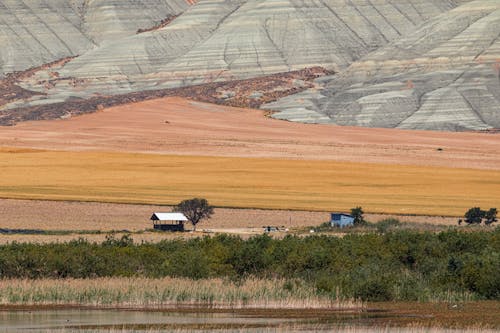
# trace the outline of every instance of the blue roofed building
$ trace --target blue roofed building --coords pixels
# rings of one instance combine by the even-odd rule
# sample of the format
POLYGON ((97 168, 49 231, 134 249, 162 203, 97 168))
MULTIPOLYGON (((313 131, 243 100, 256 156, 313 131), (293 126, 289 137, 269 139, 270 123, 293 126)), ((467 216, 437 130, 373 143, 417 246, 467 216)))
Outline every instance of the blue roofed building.
POLYGON ((331 219, 330 223, 332 227, 341 227, 341 228, 354 225, 354 217, 348 214, 340 213, 331 213, 331 219))

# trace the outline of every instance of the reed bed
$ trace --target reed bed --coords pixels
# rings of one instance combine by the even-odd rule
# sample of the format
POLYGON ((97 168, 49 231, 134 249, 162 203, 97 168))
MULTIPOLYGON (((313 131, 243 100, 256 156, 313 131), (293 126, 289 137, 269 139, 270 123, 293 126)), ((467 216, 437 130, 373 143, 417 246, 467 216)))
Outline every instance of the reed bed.
POLYGON ((57 279, 23 280, 14 279, 0 281, 0 305, 71 305, 110 308, 145 308, 196 307, 215 309, 241 309, 248 308, 271 309, 275 308, 284 309, 360 309, 364 306, 362 302, 349 299, 332 299, 331 297, 319 295, 313 287, 298 283, 292 288, 284 287, 288 282, 283 279, 261 279, 251 278, 238 282, 217 278, 198 280, 175 278, 150 279, 145 278, 98 278, 94 279, 57 279))

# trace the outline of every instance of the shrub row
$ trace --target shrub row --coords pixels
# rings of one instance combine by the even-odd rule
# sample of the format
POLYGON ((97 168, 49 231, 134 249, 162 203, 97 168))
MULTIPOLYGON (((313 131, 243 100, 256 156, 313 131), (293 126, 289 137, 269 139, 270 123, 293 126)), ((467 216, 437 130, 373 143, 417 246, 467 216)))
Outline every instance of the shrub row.
POLYGON ((487 299, 500 299, 500 227, 492 231, 465 232, 451 231, 437 233, 406 231, 390 232, 386 234, 354 234, 343 237, 319 236, 300 237, 288 236, 280 240, 264 235, 244 240, 238 237, 225 235, 184 240, 180 239, 151 243, 135 244, 129 236, 118 239, 111 237, 101 244, 90 243, 82 239, 65 243, 42 244, 16 243, 0 246, 0 278, 63 278, 124 277, 184 277, 195 279, 222 277, 238 280, 246 277, 298 279, 314 285, 319 294, 330 294, 334 297, 354 297, 366 300, 428 300, 465 295, 470 298, 487 299))

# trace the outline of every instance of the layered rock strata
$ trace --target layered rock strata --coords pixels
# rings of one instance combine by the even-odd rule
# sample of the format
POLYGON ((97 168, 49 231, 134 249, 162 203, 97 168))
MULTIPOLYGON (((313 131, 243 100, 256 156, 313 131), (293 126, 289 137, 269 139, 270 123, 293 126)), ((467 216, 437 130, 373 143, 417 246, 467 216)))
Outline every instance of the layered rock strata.
POLYGON ((188 8, 189 4, 183 0, 153 0, 143 1, 121 0, 78 0, 74 1, 62 0, 43 1, 39 0, 2 0, 0 4, 0 78, 7 73, 23 70, 71 56, 81 55, 110 41, 122 38, 135 33, 139 28, 146 28, 156 24, 169 15, 178 15, 188 8))
POLYGON ((265 107, 284 111, 275 116, 283 119, 299 120, 306 115, 310 118, 342 125, 377 127, 394 127, 406 129, 449 130, 481 130, 500 127, 500 2, 493 0, 479 0, 468 3, 428 21, 413 32, 382 48, 371 53, 325 84, 322 90, 302 93, 301 99, 310 101, 301 104, 297 97, 292 96, 265 107))
POLYGON ((319 66, 342 74, 317 80, 313 88, 270 104, 266 108, 281 111, 275 117, 294 121, 332 123, 343 125, 443 130, 480 130, 500 127, 499 102, 500 44, 500 2, 496 0, 267 0, 162 0, 140 1, 79 0, 75 1, 5 0, 0 5, 0 78, 10 72, 53 63, 27 75, 9 76, 0 86, 9 87, 0 97, 0 111, 16 110, 129 93, 175 88, 207 83, 247 79, 319 66), (13 86, 12 77, 20 77, 17 88, 13 86))

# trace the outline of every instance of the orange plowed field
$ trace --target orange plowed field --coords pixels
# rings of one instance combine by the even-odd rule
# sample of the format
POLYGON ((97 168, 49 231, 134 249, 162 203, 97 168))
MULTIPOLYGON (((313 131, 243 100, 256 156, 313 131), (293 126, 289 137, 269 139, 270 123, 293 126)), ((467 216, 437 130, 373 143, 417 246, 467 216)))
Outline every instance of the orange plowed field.
POLYGON ((64 120, 28 122, 12 127, 0 127, 0 146, 27 147, 61 150, 89 150, 213 156, 264 157, 315 160, 327 160, 392 164, 422 165, 485 169, 500 169, 500 135, 480 133, 455 133, 345 127, 291 123, 267 118, 262 111, 227 107, 191 101, 179 98, 165 98, 110 108, 100 112, 64 120))

